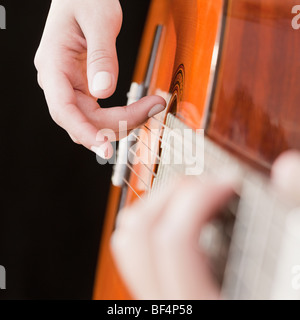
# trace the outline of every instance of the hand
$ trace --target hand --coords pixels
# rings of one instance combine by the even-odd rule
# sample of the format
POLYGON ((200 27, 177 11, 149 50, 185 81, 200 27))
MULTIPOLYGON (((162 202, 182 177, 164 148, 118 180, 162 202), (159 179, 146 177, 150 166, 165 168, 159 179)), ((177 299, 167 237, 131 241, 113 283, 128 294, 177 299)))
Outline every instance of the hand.
POLYGON ((205 186, 194 180, 186 180, 159 197, 155 197, 155 201, 139 202, 134 204, 132 208, 126 209, 120 213, 117 222, 117 227, 112 238, 112 249, 118 267, 132 294, 135 298, 144 300, 153 299, 169 300, 204 299, 219 299, 220 291, 213 278, 204 253, 200 249, 198 244, 200 232, 209 220, 223 207, 233 194, 232 188, 226 185, 212 184, 205 186))
POLYGON ((98 133, 102 129, 111 129, 118 135, 119 121, 127 121, 128 129, 133 129, 146 121, 149 115, 161 112, 165 106, 165 102, 163 98, 155 96, 145 98, 130 106, 106 109, 101 109, 97 102, 98 98, 104 99, 112 95, 116 87, 118 76, 118 63, 115 43, 122 24, 122 11, 118 0, 53 0, 42 39, 35 58, 35 64, 38 71, 38 81, 45 94, 50 113, 55 122, 66 130, 74 141, 94 151, 104 158, 110 158, 113 152, 111 144, 104 135, 98 133))
MULTIPOLYGON (((232 195, 232 185, 209 184, 204 185, 192 180, 185 180, 160 196, 155 198, 155 201, 138 202, 131 207, 122 211, 119 215, 116 229, 112 237, 112 250, 118 267, 129 289, 136 299, 162 299, 195 300, 220 299, 220 290, 214 281, 204 253, 200 251, 198 244, 200 232, 209 220, 213 218, 220 208, 225 205, 232 195)), ((274 186, 290 201, 296 205, 300 205, 300 153, 296 151, 289 151, 280 156, 275 163, 272 170, 271 180, 274 186)))

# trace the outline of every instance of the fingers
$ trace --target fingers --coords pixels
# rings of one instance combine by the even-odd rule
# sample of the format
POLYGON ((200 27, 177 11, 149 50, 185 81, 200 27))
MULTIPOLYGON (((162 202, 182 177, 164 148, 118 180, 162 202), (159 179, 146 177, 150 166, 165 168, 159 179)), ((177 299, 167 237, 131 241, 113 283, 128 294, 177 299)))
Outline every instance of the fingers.
POLYGON ((282 191, 285 196, 297 204, 300 204, 300 152, 295 150, 291 150, 282 154, 276 161, 273 166, 271 174, 272 182, 278 189, 282 191))
POLYGON ((134 297, 145 300, 150 299, 163 299, 158 278, 156 267, 156 262, 152 254, 151 235, 151 231, 157 220, 163 211, 176 187, 175 185, 173 188, 168 188, 154 201, 149 200, 137 202, 132 206, 120 212, 118 216, 116 228, 111 240, 112 251, 119 270, 129 289, 134 297))
POLYGON ((142 99, 136 102, 131 105, 123 107, 117 107, 105 109, 96 109, 90 116, 95 122, 99 128, 107 128, 111 129, 116 132, 120 131, 119 125, 120 121, 127 122, 127 129, 133 129, 139 126, 147 121, 151 117, 161 112, 165 109, 166 105, 165 101, 162 97, 158 96, 149 96, 142 99))
POLYGON ((44 91, 51 116, 56 123, 67 131, 74 141, 79 142, 87 148, 91 150, 93 148, 96 153, 96 147, 99 155, 110 155, 108 154, 111 144, 106 140, 104 136, 99 135, 98 130, 92 123, 90 123, 82 111, 77 106, 76 96, 73 88, 67 76, 53 68, 52 71, 45 72, 47 75, 47 79, 42 79, 44 91))
POLYGON ((41 43, 35 58, 35 64, 38 71, 38 81, 45 93, 50 112, 55 122, 67 131, 73 141, 81 144, 97 153, 100 157, 109 158, 113 155, 113 149, 111 144, 101 130, 107 130, 118 138, 129 130, 143 123, 150 117, 164 109, 165 101, 159 97, 150 97, 128 107, 105 109, 100 109, 96 98, 105 98, 109 96, 115 91, 118 75, 118 64, 115 44, 122 22, 122 11, 118 0, 91 0, 87 1, 53 1, 41 43), (128 128, 119 131, 119 121, 127 121, 128 128))
POLYGON ((215 215, 219 208, 226 204, 232 194, 231 187, 212 184, 205 187, 192 180, 185 180, 174 186, 162 195, 153 197, 151 201, 137 203, 131 208, 124 211, 118 219, 117 228, 114 234, 112 246, 117 263, 133 294, 139 299, 216 299, 219 295, 219 291, 213 280, 204 255, 198 248, 198 241, 201 230, 204 224, 215 215))
POLYGON ((164 297, 170 299, 217 299, 219 296, 219 289, 213 278, 206 258, 204 254, 200 249, 198 243, 200 234, 203 227, 208 221, 212 219, 229 200, 233 193, 231 187, 226 185, 212 184, 202 185, 194 181, 190 181, 176 192, 155 229, 153 240, 154 249, 158 263, 160 282, 164 282, 163 291, 164 297))
POLYGON ((166 238, 170 239, 174 236, 177 242, 184 243, 192 243, 198 241, 200 231, 205 224, 216 216, 233 195, 233 188, 230 183, 223 184, 208 182, 204 185, 195 180, 188 180, 182 183, 180 188, 177 189, 173 196, 173 200, 169 202, 168 210, 166 210, 160 222, 160 236, 162 237, 161 241, 166 238), (172 232, 172 236, 168 234, 168 225, 170 226, 169 230, 172 232))
POLYGON ((149 116, 164 109, 166 104, 164 99, 157 96, 147 97, 137 102, 130 106, 105 109, 101 109, 96 101, 92 98, 79 91, 75 91, 68 76, 64 73, 56 66, 50 64, 45 66, 39 74, 39 80, 43 85, 44 90, 50 113, 55 122, 67 131, 74 142, 79 143, 91 150, 101 157, 107 159, 111 158, 114 152, 111 142, 116 139, 112 139, 105 132, 115 132, 115 137, 118 138, 120 129, 123 134, 145 122, 149 116), (120 121, 127 121, 127 126, 125 129, 120 127, 120 121))
POLYGON ((81 8, 80 14, 77 14, 77 20, 87 41, 87 71, 88 83, 90 92, 94 97, 104 99, 112 95, 116 88, 118 76, 118 62, 116 48, 116 38, 120 30, 122 22, 122 11, 118 0, 102 0, 101 6, 96 4, 92 9, 85 8, 81 8))

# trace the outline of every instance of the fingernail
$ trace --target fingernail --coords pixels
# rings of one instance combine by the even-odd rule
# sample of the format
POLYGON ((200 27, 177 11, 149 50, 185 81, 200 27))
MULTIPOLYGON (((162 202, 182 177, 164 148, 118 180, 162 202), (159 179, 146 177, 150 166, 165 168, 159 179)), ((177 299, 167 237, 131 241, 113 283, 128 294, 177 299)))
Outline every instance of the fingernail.
POLYGON ((150 118, 159 113, 163 111, 164 109, 165 111, 165 106, 161 104, 157 104, 159 105, 155 105, 150 111, 148 115, 149 119, 150 118))
POLYGON ((94 77, 92 87, 93 92, 103 91, 109 89, 112 85, 112 76, 110 73, 106 72, 98 72, 94 77))
POLYGON ((99 147, 93 146, 91 148, 92 151, 97 155, 103 159, 107 159, 108 155, 108 149, 106 145, 107 144, 103 144, 103 145, 99 147))

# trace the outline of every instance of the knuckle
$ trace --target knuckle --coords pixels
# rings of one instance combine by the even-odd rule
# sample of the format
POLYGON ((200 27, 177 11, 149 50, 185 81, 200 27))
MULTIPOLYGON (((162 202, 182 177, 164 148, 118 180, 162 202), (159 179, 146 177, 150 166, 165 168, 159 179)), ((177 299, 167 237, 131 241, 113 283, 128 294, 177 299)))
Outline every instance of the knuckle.
POLYGON ((124 107, 125 112, 124 115, 124 121, 127 121, 127 125, 129 129, 134 128, 141 125, 146 122, 148 118, 144 111, 140 108, 140 110, 137 105, 132 105, 124 107))
POLYGON ((85 138, 85 133, 81 131, 80 131, 76 133, 76 138, 74 135, 73 138, 75 140, 74 142, 78 144, 84 144, 85 138))
POLYGON ((71 134, 69 134, 70 137, 72 141, 76 144, 80 144, 80 142, 76 137, 71 134))
POLYGON ((62 126, 61 118, 61 114, 58 110, 51 108, 49 110, 50 115, 53 120, 57 125, 62 126))
POLYGON ((39 70, 39 69, 41 62, 41 57, 40 50, 38 49, 35 55, 34 60, 34 65, 37 70, 39 70))
POLYGON ((76 139, 78 142, 78 144, 81 144, 87 147, 90 145, 87 133, 89 131, 90 123, 90 122, 86 120, 86 121, 80 123, 80 127, 79 125, 77 129, 74 129, 73 135, 76 139))
POLYGON ((112 59, 110 52, 106 49, 97 49, 99 50, 94 50, 94 51, 88 54, 88 64, 89 66, 99 63, 103 64, 110 63, 112 59))
POLYGON ((37 76, 37 80, 38 84, 42 90, 43 88, 43 86, 40 73, 38 71, 37 76))

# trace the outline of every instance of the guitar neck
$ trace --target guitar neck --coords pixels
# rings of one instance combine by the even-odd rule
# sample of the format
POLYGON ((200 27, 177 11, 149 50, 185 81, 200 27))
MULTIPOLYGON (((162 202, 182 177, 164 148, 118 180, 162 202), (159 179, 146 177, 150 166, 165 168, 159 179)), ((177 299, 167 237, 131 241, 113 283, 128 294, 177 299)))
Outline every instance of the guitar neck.
POLYGON ((236 190, 239 200, 235 208, 228 208, 235 220, 233 230, 225 221, 228 217, 213 223, 201 234, 201 242, 214 264, 213 268, 217 271, 218 276, 224 275, 221 279, 224 297, 231 299, 246 299, 299 298, 299 292, 293 288, 291 270, 300 263, 300 232, 291 232, 296 230, 300 231, 300 220, 292 210, 293 206, 282 200, 276 190, 271 187, 267 176, 255 170, 219 146, 208 138, 204 138, 203 132, 194 133, 193 139, 182 148, 178 141, 184 141, 185 132, 192 130, 174 116, 169 113, 164 129, 161 158, 156 177, 153 183, 152 194, 158 192, 177 177, 182 174, 186 174, 187 170, 196 165, 199 173, 198 177, 204 184, 207 179, 225 179, 230 175, 239 179, 242 187, 236 190), (203 148, 204 160, 192 165, 191 159, 185 156, 203 148), (176 136, 176 143, 170 144, 170 136, 176 136), (183 160, 182 164, 176 164, 176 157, 183 160), (229 255, 227 245, 230 241, 229 255), (198 142, 197 147, 194 142, 198 142))

